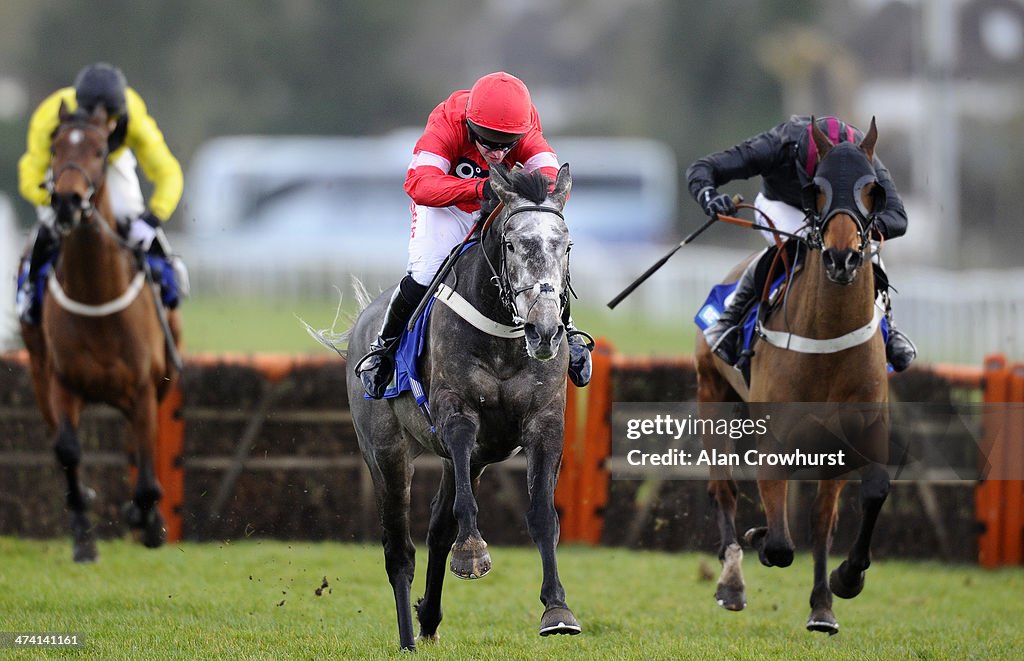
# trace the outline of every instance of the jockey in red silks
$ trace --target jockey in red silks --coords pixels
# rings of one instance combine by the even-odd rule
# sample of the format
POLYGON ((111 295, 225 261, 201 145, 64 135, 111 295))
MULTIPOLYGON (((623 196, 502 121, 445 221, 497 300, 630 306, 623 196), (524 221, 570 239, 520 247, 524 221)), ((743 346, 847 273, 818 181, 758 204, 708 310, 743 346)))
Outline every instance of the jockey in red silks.
MULTIPOLYGON (((807 212, 803 199, 804 189, 812 183, 817 164, 817 149, 811 137, 811 117, 794 115, 787 121, 726 150, 710 154, 694 162, 686 173, 690 193, 710 218, 718 214, 735 215, 736 209, 730 196, 718 192, 717 188, 732 180, 761 176, 763 185, 755 200, 755 207, 771 218, 777 229, 801 235, 807 231, 807 212)), ((731 301, 718 320, 703 332, 713 352, 730 365, 735 365, 739 359, 738 332, 734 332, 758 292, 756 277, 759 263, 774 256, 774 235, 766 231, 765 236, 771 246, 751 262, 741 275, 731 301)), ((873 164, 878 185, 884 190, 885 204, 872 215, 871 233, 886 239, 899 237, 906 232, 907 218, 904 206, 888 171, 876 155, 873 164)), ((907 336, 894 327, 888 295, 888 279, 883 276, 876 279, 876 284, 885 300, 889 332, 886 348, 887 359, 895 371, 905 370, 916 357, 916 349, 907 336)), ((815 120, 818 127, 833 143, 846 142, 860 143, 864 136, 860 130, 834 117, 822 117, 815 120)), ((876 265, 882 270, 879 258, 876 265)))
MULTIPOLYGON (((381 399, 394 371, 394 356, 401 333, 424 295, 432 279, 453 248, 461 243, 479 220, 486 219, 498 202, 488 183, 489 167, 501 163, 510 168, 519 162, 526 171, 540 170, 553 182, 560 166, 556 155, 543 136, 540 120, 525 83, 505 71, 484 75, 468 90, 455 91, 431 111, 424 132, 415 144, 404 187, 411 199, 412 224, 407 273, 393 293, 376 341, 371 344, 370 351, 356 366, 368 396, 381 399)), ((588 384, 591 372, 590 350, 584 336, 573 327, 566 304, 564 318, 570 350, 569 376, 578 387, 588 384)))

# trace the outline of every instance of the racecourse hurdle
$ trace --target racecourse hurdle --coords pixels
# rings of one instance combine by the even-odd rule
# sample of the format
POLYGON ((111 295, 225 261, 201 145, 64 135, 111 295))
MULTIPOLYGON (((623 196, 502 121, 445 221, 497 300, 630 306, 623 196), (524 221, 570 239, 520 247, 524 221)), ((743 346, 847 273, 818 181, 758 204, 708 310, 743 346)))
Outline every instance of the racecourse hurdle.
MULTIPOLYGON (((298 503, 279 500, 287 485, 299 497, 329 479, 329 494, 317 501, 315 538, 373 539, 377 522, 361 510, 373 503, 347 416, 343 363, 333 356, 205 355, 188 354, 182 387, 168 396, 161 409, 157 469, 165 493, 161 505, 170 540, 235 538, 250 532, 248 523, 231 521, 243 510, 258 534, 272 533, 298 503), (275 516, 249 517, 251 507, 274 510, 275 516), (209 525, 218 513, 223 516, 219 526, 209 525), (219 388, 215 397, 203 393, 219 388)), ((653 497, 640 498, 636 480, 612 480, 607 466, 611 448, 611 408, 614 401, 689 401, 695 389, 691 357, 653 358, 618 355, 610 343, 600 339, 594 353, 594 377, 587 389, 568 388, 565 448, 556 498, 563 542, 667 548, 711 548, 687 520, 667 521, 655 501, 675 498, 673 507, 701 515, 701 484, 655 484, 653 497), (686 488, 694 494, 679 497, 686 488)), ((988 480, 975 485, 938 485, 940 514, 958 507, 950 537, 970 553, 976 540, 976 561, 987 567, 1021 563, 1024 486, 1020 480, 988 480), (968 534, 971 544, 959 543, 968 534)), ((30 391, 23 352, 0 355, 6 391, 0 405, 0 435, 22 435, 25 441, 0 437, 0 469, 18 478, 9 495, 0 487, 0 507, 31 482, 57 469, 30 391)), ((937 382, 942 389, 959 391, 961 400, 1024 402, 1024 364, 1010 364, 1003 356, 990 356, 982 366, 939 365, 914 369, 893 378, 894 386, 912 379, 937 382)), ((500 498, 481 506, 481 512, 503 508, 500 526, 508 526, 505 544, 523 539, 521 477, 526 463, 516 456, 488 473, 487 480, 498 481, 500 498)), ((114 440, 83 455, 96 475, 115 475, 129 465, 117 445, 113 415, 101 408, 93 417, 101 425, 91 436, 115 434, 114 440)), ((0 522, 4 534, 18 533, 31 520, 33 535, 46 535, 48 528, 33 522, 43 506, 33 502, 0 522)), ((993 429, 1013 425, 1010 433, 1020 440, 1024 426, 1019 412, 1011 408, 993 429)), ((429 481, 437 462, 430 456, 416 462, 429 481)), ((1012 455, 998 460, 1024 462, 1024 444, 1017 443, 1012 455)), ((427 483, 415 500, 428 504, 434 485, 427 483)), ((919 504, 899 521, 925 519, 919 504)), ((296 524, 284 534, 301 537, 307 529, 296 524)), ((60 504, 52 502, 50 520, 58 524, 60 504)), ((916 498, 913 488, 901 490, 910 498, 916 498)))

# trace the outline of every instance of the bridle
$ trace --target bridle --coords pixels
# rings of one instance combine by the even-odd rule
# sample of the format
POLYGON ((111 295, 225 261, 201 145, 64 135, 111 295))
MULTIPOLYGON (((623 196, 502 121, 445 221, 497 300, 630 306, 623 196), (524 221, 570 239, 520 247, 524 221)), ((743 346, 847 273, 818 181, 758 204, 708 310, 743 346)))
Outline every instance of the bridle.
POLYGON ((837 186, 833 186, 833 180, 821 174, 823 168, 829 170, 837 161, 829 161, 829 156, 845 156, 848 166, 851 159, 845 152, 831 152, 819 163, 817 172, 811 183, 806 186, 803 192, 805 209, 807 213, 808 231, 804 242, 812 249, 822 250, 824 246, 824 236, 828 225, 838 214, 846 215, 853 219, 857 227, 858 245, 855 251, 863 257, 864 253, 870 242, 871 226, 878 216, 879 208, 885 204, 877 201, 874 205, 875 209, 869 209, 864 203, 862 194, 865 188, 872 184, 876 184, 876 190, 881 190, 876 174, 870 163, 865 158, 863 163, 853 163, 850 167, 860 166, 852 186, 844 185, 851 177, 847 171, 837 172, 837 186), (819 192, 824 195, 824 202, 821 211, 817 211, 817 199, 819 192))
MULTIPOLYGON (((51 205, 56 209, 58 202, 58 194, 56 190, 56 182, 68 171, 78 171, 86 182, 86 194, 82 196, 78 206, 82 220, 91 220, 96 217, 104 220, 93 202, 99 188, 103 185, 105 178, 105 164, 108 154, 106 138, 101 128, 86 122, 76 122, 66 128, 62 127, 58 130, 58 134, 76 130, 90 130, 100 134, 103 139, 103 150, 99 160, 103 164, 95 178, 78 162, 70 161, 53 171, 47 185, 51 198, 51 205)), ((75 223, 66 228, 57 222, 54 227, 62 234, 67 234, 73 227, 75 223)), ((114 233, 105 221, 98 224, 112 233, 114 233)))
MULTIPOLYGON (((508 269, 508 255, 511 250, 511 244, 507 239, 507 226, 510 219, 518 214, 528 212, 538 212, 554 214, 564 222, 564 216, 558 209, 539 205, 524 205, 510 210, 501 221, 501 230, 499 234, 500 252, 498 267, 496 269, 484 245, 490 225, 484 225, 481 235, 481 249, 485 260, 492 274, 491 281, 497 286, 499 299, 511 316, 514 325, 522 325, 526 321, 529 311, 524 315, 520 314, 516 301, 517 296, 538 287, 540 293, 553 293, 557 289, 549 282, 535 282, 529 285, 516 288, 511 281, 508 269)), ((569 281, 569 271, 566 267, 562 287, 565 293, 571 292, 569 281)), ((568 299, 567 295, 563 295, 560 304, 560 311, 564 309, 568 299)))

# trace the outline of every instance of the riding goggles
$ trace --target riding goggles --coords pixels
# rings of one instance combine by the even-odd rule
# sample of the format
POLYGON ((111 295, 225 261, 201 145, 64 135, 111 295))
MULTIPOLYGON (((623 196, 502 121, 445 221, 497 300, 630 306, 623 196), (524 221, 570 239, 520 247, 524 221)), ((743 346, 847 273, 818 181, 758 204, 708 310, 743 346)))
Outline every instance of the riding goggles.
POLYGON ((485 139, 470 128, 471 139, 487 151, 509 151, 515 147, 522 137, 519 137, 509 142, 496 142, 485 139))

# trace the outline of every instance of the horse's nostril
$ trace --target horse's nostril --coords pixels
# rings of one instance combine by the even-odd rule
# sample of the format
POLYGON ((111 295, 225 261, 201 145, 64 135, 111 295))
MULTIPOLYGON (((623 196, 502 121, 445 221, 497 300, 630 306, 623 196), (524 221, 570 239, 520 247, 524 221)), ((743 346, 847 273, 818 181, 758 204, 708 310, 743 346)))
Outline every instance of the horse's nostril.
POLYGON ((541 338, 535 324, 527 322, 529 323, 524 324, 524 331, 527 341, 534 344, 539 343, 541 338))

